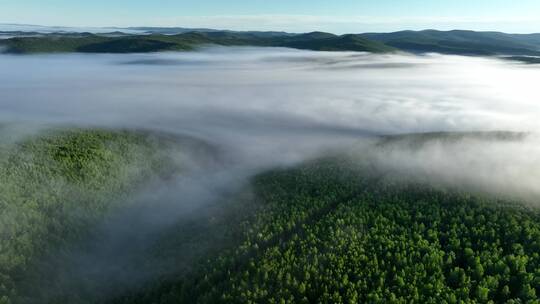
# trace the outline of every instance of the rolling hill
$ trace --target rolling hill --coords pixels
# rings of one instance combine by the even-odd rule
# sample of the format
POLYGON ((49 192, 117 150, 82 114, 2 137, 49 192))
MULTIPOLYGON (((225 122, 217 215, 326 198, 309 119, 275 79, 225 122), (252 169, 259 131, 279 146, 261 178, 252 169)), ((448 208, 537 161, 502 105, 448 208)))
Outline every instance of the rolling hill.
POLYGON ((457 30, 449 31, 426 30, 422 31, 404 31, 389 33, 374 33, 335 35, 330 33, 318 32, 295 34, 280 32, 243 32, 202 29, 162 28, 129 28, 147 32, 147 34, 124 34, 119 32, 95 34, 89 33, 42 33, 33 37, 26 37, 20 33, 6 32, 5 35, 15 35, 16 37, 0 40, 0 45, 6 53, 20 54, 62 52, 105 53, 124 53, 192 50, 203 45, 283 47, 320 51, 357 51, 377 53, 383 53, 400 51, 414 53, 433 53, 480 56, 504 56, 509 59, 530 63, 537 63, 540 52, 540 34, 509 34, 497 32, 481 32, 457 30))
MULTIPOLYGON (((224 249, 216 256, 202 261, 198 270, 159 282, 147 289, 120 297, 110 302, 117 304, 150 303, 510 303, 535 302, 540 286, 538 277, 540 238, 539 211, 521 203, 435 184, 401 179, 396 172, 389 172, 352 158, 338 156, 318 159, 292 168, 270 170, 257 176, 252 183, 263 208, 239 226, 235 224, 226 229, 239 230, 243 240, 240 244, 231 241, 231 249, 224 249)), ((511 133, 479 134, 458 134, 434 133, 383 138, 378 147, 382 149, 409 141, 415 147, 439 141, 456 141, 464 138, 484 140, 518 141, 523 135, 511 133)))
MULTIPOLYGON (((163 178, 186 170, 184 164, 168 158, 166 152, 185 153, 194 146, 200 155, 206 155, 207 149, 188 139, 171 138, 162 134, 120 130, 63 128, 48 130, 21 140, 0 142, 0 304, 23 303, 43 303, 43 294, 53 291, 34 287, 35 280, 43 282, 52 279, 51 262, 57 259, 65 262, 64 256, 69 255, 69 245, 88 238, 95 226, 114 210, 120 210, 129 206, 127 198, 132 196, 136 189, 156 178, 163 178)), ((10 138, 7 133, 0 127, 0 139, 10 138)))
POLYGON ((497 32, 481 32, 457 30, 449 31, 426 30, 424 31, 403 31, 391 33, 370 33, 362 34, 363 37, 373 40, 381 42, 407 52, 420 53, 431 52, 447 54, 470 55, 525 55, 536 56, 540 55, 540 34, 534 34, 527 35, 519 34, 509 34, 497 32))
POLYGON ((326 33, 316 33, 296 35, 282 35, 278 33, 254 32, 209 31, 211 32, 191 32, 174 35, 155 34, 145 35, 128 35, 120 36, 88 34, 64 34, 60 35, 52 34, 35 37, 18 37, 0 40, 0 46, 4 46, 4 52, 18 54, 64 52, 101 53, 124 53, 170 51, 191 50, 202 45, 247 46, 262 46, 285 47, 312 50, 347 51, 360 51, 378 53, 395 51, 395 49, 379 42, 370 40, 356 35, 350 35, 338 36, 326 33))
MULTIPOLYGON (((389 172, 362 160, 363 153, 332 154, 288 168, 271 168, 252 178, 248 186, 250 195, 241 199, 237 196, 229 202, 220 202, 218 209, 205 212, 191 220, 183 220, 156 239, 151 250, 141 257, 135 273, 155 264, 154 259, 166 259, 172 265, 185 263, 183 253, 192 250, 199 255, 189 262, 190 266, 131 289, 118 285, 108 277, 97 277, 98 282, 78 282, 106 286, 116 292, 113 297, 102 290, 90 294, 75 283, 81 279, 73 268, 64 279, 75 285, 64 285, 51 266, 44 272, 32 273, 34 264, 53 246, 61 247, 83 237, 89 226, 109 208, 110 198, 127 193, 143 180, 136 172, 122 170, 127 166, 139 167, 144 176, 169 165, 159 152, 161 143, 139 133, 99 130, 75 130, 41 135, 1 150, 0 177, 2 181, 2 254, 0 261, 0 303, 109 303, 113 304, 170 303, 450 303, 466 302, 533 303, 540 291, 540 236, 539 211, 522 202, 448 187, 429 181, 404 179, 396 172, 389 172), (50 184, 61 180, 81 191, 59 190, 50 184), (72 210, 87 209, 89 218, 74 216, 72 210), (26 282, 28 276, 37 281, 26 282)), ((520 141, 524 135, 517 133, 433 133, 382 137, 376 149, 394 148, 405 143, 416 148, 434 142, 451 142, 469 138, 490 141, 520 141)))

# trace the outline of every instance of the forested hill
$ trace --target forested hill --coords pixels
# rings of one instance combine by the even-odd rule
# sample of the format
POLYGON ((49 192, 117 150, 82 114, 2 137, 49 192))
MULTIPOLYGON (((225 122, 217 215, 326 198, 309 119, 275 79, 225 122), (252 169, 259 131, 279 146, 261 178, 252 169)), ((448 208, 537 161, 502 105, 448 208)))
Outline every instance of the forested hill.
MULTIPOLYGON (((210 259, 202 261, 199 270, 163 281, 110 302, 114 304, 171 303, 537 303, 540 292, 540 237, 539 210, 520 203, 432 184, 403 179, 394 172, 382 171, 356 158, 327 157, 292 168, 271 170, 253 179, 253 188, 262 205, 261 210, 245 222, 231 248, 210 259)), ((387 137, 377 146, 382 149, 407 143, 415 147, 434 142, 451 142, 463 139, 518 141, 524 135, 508 133, 484 134, 433 134, 387 137)), ((234 230, 241 226, 233 222, 229 229, 234 230)))
POLYGON ((17 54, 38 53, 69 52, 96 53, 125 53, 192 50, 198 46, 207 45, 288 47, 299 49, 327 51, 360 51, 378 53, 397 51, 396 49, 379 42, 370 40, 358 35, 347 35, 339 36, 327 33, 313 33, 294 35, 285 34, 281 35, 262 32, 232 32, 223 31, 219 32, 191 32, 172 35, 156 34, 142 35, 96 34, 87 33, 71 34, 48 34, 35 37, 16 37, 0 41, 0 46, 4 47, 4 52, 17 54))
POLYGON ((285 47, 321 51, 361 51, 377 53, 400 51, 415 53, 435 53, 465 55, 500 56, 507 56, 511 59, 532 63, 537 62, 540 55, 540 34, 509 34, 497 32, 480 32, 459 30, 449 31, 426 30, 422 31, 404 31, 388 33, 374 33, 335 35, 330 33, 318 32, 295 34, 280 32, 243 32, 195 29, 140 28, 145 30, 144 34, 128 34, 117 31, 103 34, 81 33, 51 33, 47 34, 16 32, 0 32, 0 36, 4 35, 12 38, 0 40, 0 46, 4 52, 17 54, 65 52, 104 53, 124 53, 192 50, 201 45, 285 47))
POLYGON ((424 31, 404 31, 389 33, 371 33, 363 34, 362 37, 381 42, 404 51, 416 53, 434 52, 448 54, 471 55, 515 55, 540 56, 540 34, 510 34, 498 32, 480 32, 460 30, 448 31, 426 30, 424 31))
POLYGON ((0 304, 33 303, 48 303, 46 298, 53 294, 66 292, 59 288, 63 283, 52 278, 59 265, 66 264, 75 247, 69 247, 89 239, 104 218, 112 212, 129 207, 135 192, 153 179, 166 179, 179 172, 189 171, 187 166, 179 160, 174 160, 166 155, 183 155, 193 149, 199 155, 209 159, 213 156, 212 148, 195 140, 162 134, 137 131, 94 129, 52 129, 11 142, 12 129, 0 127, 0 304), (43 288, 43 282, 52 282, 49 288, 43 288))
MULTIPOLYGON (((205 144, 136 132, 104 130, 76 130, 48 133, 0 148, 0 241, 0 304, 37 303, 109 304, 170 303, 538 303, 540 288, 540 209, 520 201, 453 188, 420 176, 410 179, 371 160, 363 148, 325 156, 290 167, 269 169, 252 178, 246 188, 206 206, 204 211, 178 217, 170 227, 163 227, 141 251, 135 251, 135 264, 117 265, 118 261, 134 257, 116 250, 87 264, 67 257, 79 256, 78 245, 88 254, 88 240, 97 236, 100 244, 104 240, 95 228, 103 217, 113 209, 129 208, 130 202, 119 198, 127 196, 149 176, 170 172, 186 172, 185 162, 176 163, 166 156, 186 152, 190 145, 199 154, 207 149, 205 144), (98 260, 112 265, 112 272, 100 272, 98 260)), ((495 133, 435 133, 383 137, 373 147, 375 152, 416 149, 429 144, 450 144, 472 139, 483 142, 520 142, 526 134, 499 132, 495 133)), ((137 249, 137 238, 127 238, 120 246, 137 249)), ((128 228, 144 235, 142 227, 130 224, 128 228)), ((159 205, 150 204, 152 213, 159 211, 159 205)))

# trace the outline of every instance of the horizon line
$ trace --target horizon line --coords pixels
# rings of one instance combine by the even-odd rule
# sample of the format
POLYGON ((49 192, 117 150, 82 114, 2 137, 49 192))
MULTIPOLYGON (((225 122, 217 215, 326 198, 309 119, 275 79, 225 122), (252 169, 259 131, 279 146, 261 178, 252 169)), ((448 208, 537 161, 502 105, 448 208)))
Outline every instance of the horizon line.
MULTIPOLYGON (((138 28, 163 29, 172 29, 197 30, 227 31, 232 32, 280 32, 290 34, 297 34, 318 32, 322 32, 337 35, 358 34, 381 33, 391 33, 411 31, 411 32, 434 31, 444 32, 461 31, 492 33, 500 33, 514 35, 529 35, 540 34, 540 31, 538 32, 519 33, 493 30, 474 30, 462 28, 456 28, 449 30, 443 30, 435 28, 411 29, 405 29, 390 31, 378 31, 354 32, 339 34, 334 32, 317 30, 300 32, 291 32, 283 30, 253 30, 249 29, 243 30, 233 30, 224 28, 177 26, 156 26, 154 25, 150 26, 146 25, 130 26, 82 26, 78 25, 74 26, 68 25, 49 25, 24 23, 0 22, 0 26, 28 26, 32 27, 78 29, 120 29, 135 30, 138 28)), ((23 29, 18 31, 25 32, 23 29)))

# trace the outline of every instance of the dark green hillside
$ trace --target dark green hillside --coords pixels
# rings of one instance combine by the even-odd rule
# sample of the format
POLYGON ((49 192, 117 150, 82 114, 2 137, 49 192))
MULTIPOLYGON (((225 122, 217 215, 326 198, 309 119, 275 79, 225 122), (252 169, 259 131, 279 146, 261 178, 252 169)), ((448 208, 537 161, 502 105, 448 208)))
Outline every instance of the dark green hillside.
POLYGON ((96 53, 124 53, 147 52, 151 52, 165 50, 170 49, 176 46, 174 43, 156 40, 146 39, 118 38, 113 40, 97 43, 90 44, 86 44, 77 48, 77 50, 81 52, 96 53))
POLYGON ((538 47, 540 44, 540 35, 539 33, 536 33, 532 34, 510 34, 511 37, 517 40, 522 42, 522 43, 530 45, 534 47, 538 47))
MULTIPOLYGON (((440 186, 404 181, 390 172, 379 172, 375 167, 339 157, 310 162, 295 168, 270 171, 258 176, 252 183, 263 208, 242 224, 230 223, 229 229, 243 235, 243 243, 231 242, 230 248, 213 258, 201 261, 200 269, 188 275, 179 275, 177 279, 166 279, 147 290, 116 299, 113 303, 537 303, 540 292, 540 213, 519 203, 445 188, 440 186)), ((433 138, 447 136, 433 133, 433 138)), ((422 135, 421 140, 430 140, 426 135, 422 135)))
POLYGON ((300 49, 323 51, 356 51, 379 52, 391 52, 396 51, 396 49, 379 42, 373 41, 362 37, 358 35, 351 35, 335 36, 323 35, 326 33, 321 33, 316 35, 312 34, 308 34, 309 38, 302 36, 301 39, 292 39, 292 41, 283 43, 283 46, 300 49), (310 38, 315 37, 317 38, 310 38))
POLYGON ((262 32, 241 32, 214 31, 210 32, 190 32, 174 35, 153 34, 149 35, 132 35, 116 36, 68 34, 60 35, 56 34, 44 35, 40 37, 22 37, 0 40, 0 45, 6 47, 5 52, 19 54, 36 53, 69 52, 118 53, 151 52, 166 51, 191 50, 198 46, 210 44, 228 46, 263 46, 286 47, 313 50, 353 51, 362 51, 378 53, 395 51, 395 49, 378 42, 352 35, 338 36, 326 33, 316 33, 296 35, 281 35, 277 33, 270 34, 262 32))
POLYGON ((495 32, 480 32, 456 30, 452 31, 446 31, 427 30, 423 31, 405 31, 389 33, 373 33, 361 34, 365 38, 381 42, 393 47, 406 51, 416 53, 434 52, 439 53, 465 55, 540 55, 540 41, 537 35, 518 35, 495 32))
POLYGON ((118 32, 106 34, 74 33, 41 34, 37 37, 19 37, 0 40, 0 45, 5 48, 4 52, 21 54, 30 53, 73 52, 121 53, 191 50, 199 46, 208 44, 228 46, 261 46, 284 47, 321 51, 360 51, 378 53, 393 52, 398 50, 415 53, 433 52, 447 54, 496 56, 494 55, 517 56, 515 60, 520 60, 526 56, 540 56, 540 34, 509 34, 497 32, 480 32, 459 30, 449 31, 426 30, 422 31, 404 31, 387 33, 346 34, 340 36, 323 32, 315 32, 300 34, 293 34, 281 32, 244 32, 198 29, 148 28, 148 35, 131 35, 118 32))
POLYGON ((71 131, 52 131, 14 143, 0 144, 0 304, 20 303, 19 299, 27 290, 18 290, 18 284, 25 279, 30 269, 47 252, 60 248, 83 237, 95 221, 114 208, 142 182, 167 170, 174 170, 175 165, 160 152, 168 146, 165 142, 141 133, 133 132, 98 130, 75 130, 71 131))
POLYGON ((45 53, 64 52, 75 51, 83 45, 88 44, 102 43, 108 40, 107 38, 95 36, 95 37, 76 38, 52 37, 25 37, 11 38, 0 42, 0 45, 4 45, 6 48, 5 52, 18 54, 35 53, 45 53))
POLYGON ((62 36, 54 36, 32 37, 12 38, 4 41, 0 41, 0 45, 4 44, 7 48, 8 53, 22 54, 37 53, 81 52, 86 53, 121 53, 144 52, 153 52, 171 50, 192 50, 191 41, 188 39, 180 41, 172 37, 161 35, 111 37, 91 35, 73 37, 73 36, 64 35, 62 36))
MULTIPOLYGON (((28 301, 22 297, 28 290, 17 290, 42 254, 54 247, 60 248, 84 236, 89 227, 109 209, 123 207, 119 202, 148 176, 161 172, 171 164, 163 155, 163 142, 139 132, 79 131, 51 133, 2 147, 0 151, 0 229, 0 303, 245 303, 537 303, 540 290, 540 210, 518 202, 421 181, 405 180, 396 172, 381 169, 356 152, 313 160, 294 167, 269 170, 254 177, 250 186, 226 201, 206 206, 205 211, 192 214, 161 234, 146 257, 135 268, 143 274, 159 265, 166 265, 170 271, 158 279, 134 289, 122 289, 118 282, 110 279, 96 284, 123 293, 107 301, 108 293, 87 295, 77 288, 66 288, 56 284, 52 273, 41 281, 54 280, 45 287, 24 285, 29 289, 54 288, 64 296, 52 300, 28 301)), ((417 147, 432 141, 451 142, 465 139, 511 141, 521 141, 525 135, 520 133, 499 132, 495 133, 432 133, 383 137, 375 149, 392 149, 393 145, 417 147)), ((74 286, 81 283, 75 273, 69 277, 74 286)))

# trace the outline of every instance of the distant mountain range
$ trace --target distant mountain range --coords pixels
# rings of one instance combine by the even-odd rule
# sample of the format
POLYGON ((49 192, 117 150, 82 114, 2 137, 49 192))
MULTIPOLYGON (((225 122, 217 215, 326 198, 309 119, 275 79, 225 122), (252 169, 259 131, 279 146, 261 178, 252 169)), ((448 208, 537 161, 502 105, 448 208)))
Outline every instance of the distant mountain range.
MULTIPOLYGON (((0 44, 5 52, 22 54, 29 53, 74 52, 119 53, 183 50, 192 50, 199 46, 211 44, 230 46, 269 46, 324 51, 360 51, 378 53, 390 52, 429 53, 492 56, 506 56, 511 59, 532 63, 537 63, 540 59, 540 34, 509 34, 498 32, 480 32, 460 30, 448 31, 427 30, 421 31, 404 31, 388 33, 371 33, 338 35, 322 32, 295 34, 283 32, 273 32, 251 31, 242 32, 223 30, 155 27, 107 28, 101 28, 87 32, 77 31, 73 28, 24 26, 24 31, 12 25, 9 31, 0 31, 0 37, 8 38, 0 40, 0 44)), ((0 25, 1 30, 7 27, 0 25)))
POLYGON ((194 28, 172 27, 129 27, 128 30, 135 31, 140 31, 145 33, 158 34, 166 34, 171 35, 192 32, 218 32, 241 33, 248 33, 257 34, 263 36, 273 37, 284 36, 292 36, 296 34, 279 31, 241 31, 223 30, 203 28, 194 28))

